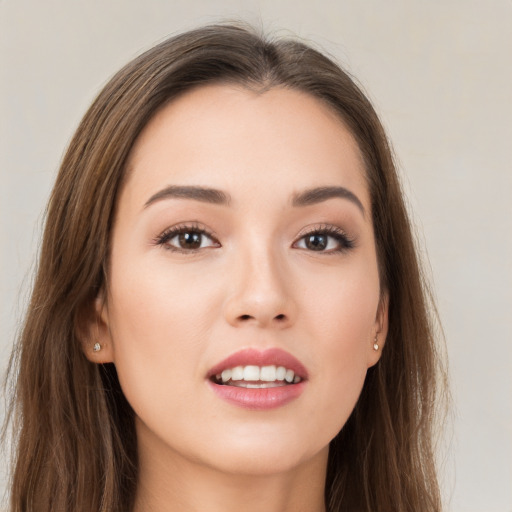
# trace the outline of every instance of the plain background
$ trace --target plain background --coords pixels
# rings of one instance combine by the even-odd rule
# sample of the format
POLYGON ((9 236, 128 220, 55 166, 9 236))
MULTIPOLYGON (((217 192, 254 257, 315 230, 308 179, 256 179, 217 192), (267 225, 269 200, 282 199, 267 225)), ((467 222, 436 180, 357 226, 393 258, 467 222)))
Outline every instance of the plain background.
MULTIPOLYGON (((512 185, 512 0, 410 0, 324 1, 190 0, 186 2, 155 0, 0 0, 0 371, 4 371, 29 288, 40 235, 44 207, 62 154, 81 116, 106 80, 126 61, 173 33, 223 19, 243 19, 262 27, 268 32, 296 35, 326 50, 357 77, 375 104, 393 143, 422 245, 428 248, 427 265, 431 270, 447 341, 454 402, 452 428, 445 442, 443 484, 448 510, 456 512, 512 512, 512 211, 511 205, 512 185)), ((8 460, 3 455, 0 459, 0 491, 5 487, 1 477, 8 460)))

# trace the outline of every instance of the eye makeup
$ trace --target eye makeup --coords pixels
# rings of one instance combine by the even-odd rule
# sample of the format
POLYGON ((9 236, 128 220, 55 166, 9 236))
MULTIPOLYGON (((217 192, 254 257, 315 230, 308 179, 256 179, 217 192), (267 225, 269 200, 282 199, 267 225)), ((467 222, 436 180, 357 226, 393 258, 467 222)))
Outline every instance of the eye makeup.
POLYGON ((159 235, 153 241, 154 245, 161 246, 167 250, 184 254, 191 253, 207 248, 221 247, 221 245, 216 239, 214 235, 197 223, 179 224, 168 228, 159 235))
MULTIPOLYGON (((198 223, 194 222, 175 225, 165 230, 153 240, 153 244, 174 252, 186 254, 195 253, 202 250, 222 247, 221 243, 217 240, 216 236, 198 223)), ((292 248, 315 252, 330 255, 348 252, 355 247, 355 240, 347 235, 342 229, 337 226, 328 224, 322 224, 310 228, 304 233, 292 244, 292 248)))
POLYGON ((346 232, 337 226, 329 224, 323 224, 309 228, 307 232, 301 234, 299 239, 293 245, 293 247, 332 255, 347 252, 355 247, 355 239, 348 236, 346 232), (302 246, 299 246, 300 242, 303 242, 302 246))

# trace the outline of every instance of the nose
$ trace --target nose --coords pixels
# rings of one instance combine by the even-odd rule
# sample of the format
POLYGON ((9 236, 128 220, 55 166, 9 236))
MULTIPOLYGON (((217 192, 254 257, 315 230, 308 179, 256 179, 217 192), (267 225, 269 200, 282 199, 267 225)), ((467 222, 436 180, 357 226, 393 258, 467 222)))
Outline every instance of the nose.
POLYGON ((246 325, 252 325, 262 327, 283 329, 289 327, 294 323, 296 314, 296 305, 293 295, 293 283, 283 261, 271 250, 240 254, 228 275, 229 283, 229 293, 224 305, 225 318, 232 326, 239 327, 246 325))

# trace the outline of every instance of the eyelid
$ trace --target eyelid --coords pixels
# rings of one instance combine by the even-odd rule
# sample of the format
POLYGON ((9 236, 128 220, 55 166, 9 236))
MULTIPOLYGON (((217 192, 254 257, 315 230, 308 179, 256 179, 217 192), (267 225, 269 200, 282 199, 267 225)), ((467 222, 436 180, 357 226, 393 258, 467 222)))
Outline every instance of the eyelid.
POLYGON ((319 251, 309 250, 306 248, 298 248, 310 252, 317 252, 320 254, 330 255, 337 254, 349 251, 355 247, 355 239, 348 235, 346 231, 338 226, 330 224, 323 223, 318 225, 309 226, 302 231, 296 236, 296 240, 293 244, 294 247, 295 245, 309 235, 318 234, 323 234, 331 237, 337 239, 339 246, 338 248, 324 251, 319 251))
POLYGON ((166 243, 171 240, 179 234, 187 232, 195 232, 207 237, 214 243, 216 247, 220 247, 220 243, 217 238, 214 232, 205 227, 200 223, 196 221, 189 222, 185 222, 174 225, 167 228, 154 238, 152 241, 153 245, 161 246, 167 250, 180 253, 190 254, 206 248, 185 249, 169 245, 166 243))

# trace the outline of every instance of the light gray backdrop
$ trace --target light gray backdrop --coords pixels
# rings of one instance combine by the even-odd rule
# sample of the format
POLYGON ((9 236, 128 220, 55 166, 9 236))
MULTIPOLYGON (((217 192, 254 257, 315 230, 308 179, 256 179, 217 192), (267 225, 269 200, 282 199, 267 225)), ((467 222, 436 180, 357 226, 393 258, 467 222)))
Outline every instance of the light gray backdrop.
MULTIPOLYGON (((289 31, 328 50, 359 78, 373 100, 392 138, 420 235, 427 246, 441 315, 446 332, 455 405, 452 437, 448 437, 449 450, 445 456, 444 490, 450 512, 512 512, 512 239, 512 150, 512 65, 512 0, 366 0, 207 1, 121 0, 0 0, 0 369, 4 370, 27 292, 40 233, 43 208, 63 152, 81 116, 106 79, 130 58, 172 33, 224 18, 244 19, 282 33, 289 31)), ((0 458, 0 475, 6 464, 6 457, 0 458)))

